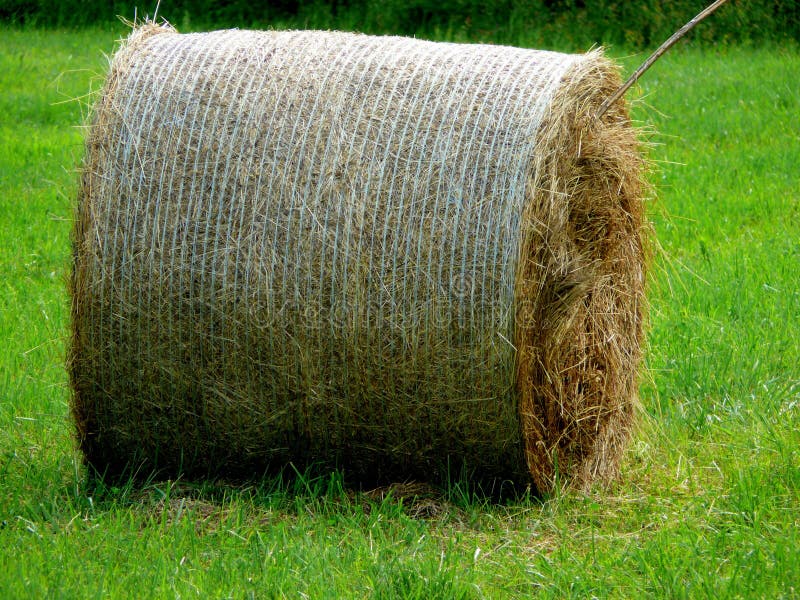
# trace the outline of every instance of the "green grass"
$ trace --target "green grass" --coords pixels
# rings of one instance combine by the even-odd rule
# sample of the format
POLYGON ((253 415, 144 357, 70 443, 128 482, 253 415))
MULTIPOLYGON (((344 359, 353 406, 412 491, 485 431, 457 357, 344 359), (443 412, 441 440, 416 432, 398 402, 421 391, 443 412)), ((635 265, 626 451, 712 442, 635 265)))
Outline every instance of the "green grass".
MULTIPOLYGON (((0 598, 84 597, 370 597, 375 598, 618 597, 735 598, 800 596, 800 177, 800 87, 800 51, 796 48, 676 49, 644 76, 634 116, 655 129, 653 156, 659 165, 652 178, 659 194, 650 211, 659 244, 651 285, 652 316, 641 426, 624 461, 620 482, 586 496, 563 492, 542 502, 525 498, 498 504, 467 492, 458 482, 445 490, 397 487, 388 495, 350 492, 338 476, 270 479, 242 488, 210 483, 160 482, 109 489, 88 479, 73 448, 63 358, 68 314, 64 282, 69 266, 69 234, 76 165, 81 155, 81 102, 60 102, 83 95, 102 71, 119 29, 72 32, 0 29, 0 270, 0 598)), ((643 57, 623 59, 628 71, 643 57)))

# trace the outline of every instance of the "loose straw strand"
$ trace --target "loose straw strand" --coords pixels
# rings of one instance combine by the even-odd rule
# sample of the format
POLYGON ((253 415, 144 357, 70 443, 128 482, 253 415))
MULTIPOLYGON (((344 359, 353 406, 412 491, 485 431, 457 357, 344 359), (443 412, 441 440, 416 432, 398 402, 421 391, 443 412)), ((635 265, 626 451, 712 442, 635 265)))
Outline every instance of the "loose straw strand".
POLYGON ((718 8, 727 2, 727 0, 716 0, 682 27, 661 45, 625 82, 613 95, 603 102, 595 116, 598 119, 604 115, 613 103, 617 101, 650 67, 659 58, 687 33, 703 20, 711 14, 718 8))

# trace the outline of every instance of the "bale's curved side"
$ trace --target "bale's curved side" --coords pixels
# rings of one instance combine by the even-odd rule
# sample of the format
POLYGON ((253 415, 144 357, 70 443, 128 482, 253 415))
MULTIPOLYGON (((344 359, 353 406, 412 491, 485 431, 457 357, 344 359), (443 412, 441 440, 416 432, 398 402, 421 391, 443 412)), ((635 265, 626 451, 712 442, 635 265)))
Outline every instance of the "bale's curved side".
POLYGON ((181 35, 165 27, 140 28, 115 56, 89 134, 73 241, 72 338, 68 363, 79 442, 88 462, 101 472, 117 474, 136 466, 166 474, 252 476, 288 463, 339 466, 359 481, 447 477, 447 470, 467 466, 477 477, 532 481, 543 491, 553 484, 556 463, 566 479, 586 481, 613 473, 634 403, 642 314, 641 194, 635 136, 621 107, 595 124, 589 114, 618 79, 599 53, 577 56, 490 46, 468 46, 325 32, 221 32, 181 35))
MULTIPOLYGON (((97 305, 99 290, 104 283, 95 245, 100 226, 96 214, 96 202, 108 195, 110 184, 105 174, 98 172, 97 163, 109 162, 108 123, 114 110, 112 104, 120 79, 139 58, 138 54, 142 45, 153 35, 175 32, 171 27, 147 24, 134 30, 114 55, 101 95, 93 107, 90 126, 85 142, 85 155, 71 236, 72 248, 72 268, 68 282, 68 290, 71 301, 70 317, 71 333, 68 347, 66 364, 71 391, 70 406, 79 446, 87 463, 93 466, 100 474, 119 475, 131 468, 135 469, 141 460, 139 451, 135 449, 124 457, 112 440, 121 426, 103 418, 101 403, 103 398, 110 403, 114 401, 103 389, 99 374, 107 372, 113 357, 108 354, 110 345, 98 343, 96 327, 103 308, 97 305)), ((125 414, 117 412, 114 418, 120 418, 125 414)))

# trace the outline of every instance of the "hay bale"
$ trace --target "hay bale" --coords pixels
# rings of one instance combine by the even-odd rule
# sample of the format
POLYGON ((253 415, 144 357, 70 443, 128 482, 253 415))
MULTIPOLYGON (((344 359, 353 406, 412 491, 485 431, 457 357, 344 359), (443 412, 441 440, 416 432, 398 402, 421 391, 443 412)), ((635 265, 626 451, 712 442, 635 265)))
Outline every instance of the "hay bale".
POLYGON ((556 474, 581 485, 613 475, 633 417, 643 317, 642 164, 635 135, 622 102, 595 122, 593 112, 620 83, 615 67, 597 51, 582 55, 338 33, 225 31, 184 35, 150 24, 135 30, 114 57, 88 133, 73 243, 72 336, 68 364, 79 444, 88 462, 102 473, 119 474, 134 466, 167 474, 253 476, 287 464, 341 466, 351 481, 442 480, 447 470, 465 465, 480 479, 504 478, 549 490, 556 474))

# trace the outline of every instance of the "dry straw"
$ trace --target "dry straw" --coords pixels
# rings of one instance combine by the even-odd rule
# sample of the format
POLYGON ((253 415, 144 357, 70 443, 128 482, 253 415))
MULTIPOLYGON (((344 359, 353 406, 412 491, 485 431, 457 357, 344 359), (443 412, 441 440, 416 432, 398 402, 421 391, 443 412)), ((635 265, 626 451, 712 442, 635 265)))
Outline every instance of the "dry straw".
POLYGON ((218 32, 182 35, 164 25, 138 27, 114 57, 88 136, 73 242, 72 337, 68 363, 80 446, 91 466, 112 475, 137 467, 167 475, 252 477, 290 463, 342 467, 350 481, 443 480, 449 469, 468 468, 478 479, 508 479, 548 491, 558 476, 582 486, 614 475, 634 412, 643 315, 642 166, 637 140, 622 101, 595 120, 598 107, 620 84, 615 66, 598 52, 571 55, 494 46, 448 44, 330 32, 218 32))

